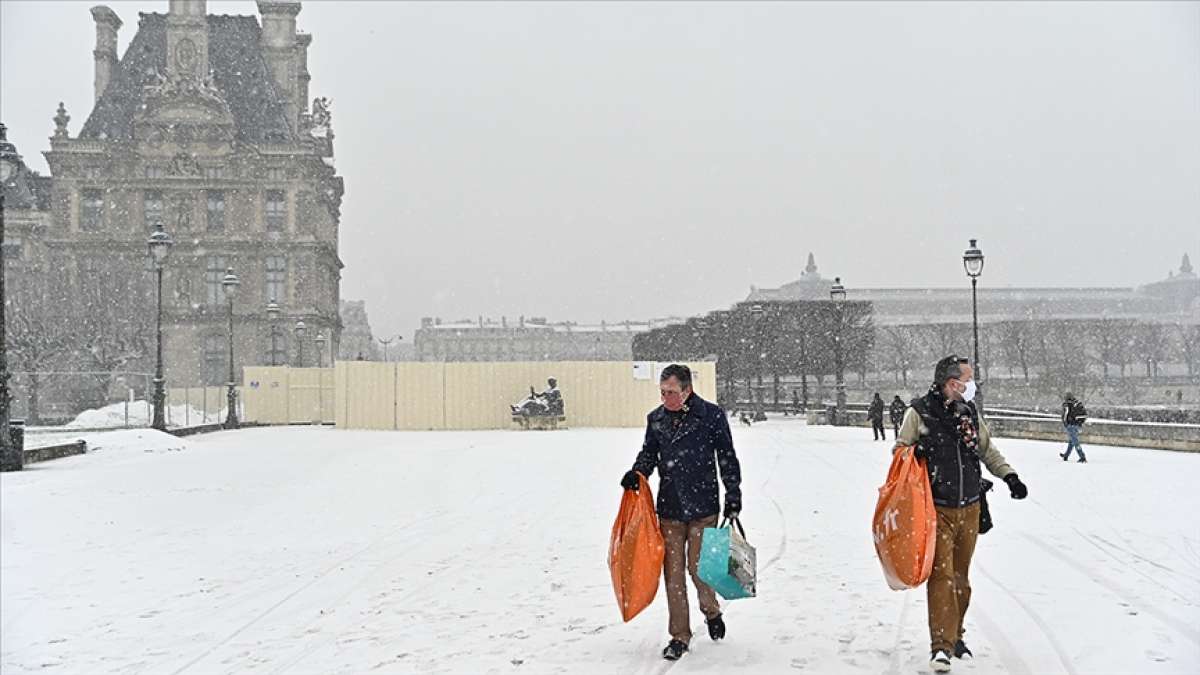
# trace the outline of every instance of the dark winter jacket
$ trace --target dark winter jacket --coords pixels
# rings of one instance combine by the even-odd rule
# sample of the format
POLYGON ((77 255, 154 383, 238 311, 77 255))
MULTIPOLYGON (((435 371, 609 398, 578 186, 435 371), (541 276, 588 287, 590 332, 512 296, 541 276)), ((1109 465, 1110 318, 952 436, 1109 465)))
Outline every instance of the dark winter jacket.
POLYGON ((870 420, 878 423, 882 423, 884 416, 884 404, 881 398, 877 397, 871 401, 868 411, 868 417, 870 420))
POLYGON ((1088 415, 1086 409, 1082 403, 1076 399, 1066 399, 1063 404, 1062 420, 1063 426, 1081 426, 1086 422, 1088 415))
POLYGON ((907 406, 898 396, 891 402, 889 410, 890 419, 893 424, 898 424, 903 420, 907 406))
POLYGON ((676 428, 671 414, 661 405, 649 414, 643 447, 632 468, 648 477, 658 468, 660 476, 656 511, 661 518, 686 522, 708 517, 720 512, 718 480, 718 465, 727 500, 741 500, 740 483, 740 465, 735 453, 727 417, 721 408, 692 393, 686 404, 687 409, 676 428))
POLYGON ((937 390, 932 390, 924 396, 913 400, 905 416, 897 441, 897 446, 919 444, 931 450, 932 455, 927 461, 934 503, 939 506, 964 507, 979 501, 982 491, 982 477, 981 462, 994 476, 1001 478, 1015 472, 991 442, 990 433, 973 403, 954 402, 947 406, 945 397, 937 390), (966 437, 971 437, 974 448, 967 442, 966 437))

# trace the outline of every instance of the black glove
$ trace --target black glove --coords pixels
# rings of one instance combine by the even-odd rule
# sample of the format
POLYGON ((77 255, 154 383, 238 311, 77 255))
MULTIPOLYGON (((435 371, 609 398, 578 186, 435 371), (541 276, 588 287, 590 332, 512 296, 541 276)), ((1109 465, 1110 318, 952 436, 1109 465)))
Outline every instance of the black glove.
POLYGON ((913 454, 915 458, 928 460, 932 458, 934 450, 919 443, 914 448, 913 454))
POLYGON ((727 498, 724 509, 723 514, 726 519, 732 519, 737 518, 740 513, 742 507, 740 498, 735 498, 733 499, 727 498))
POLYGON ((630 470, 625 473, 620 483, 624 489, 637 491, 640 486, 639 474, 635 470, 630 470))
POLYGON ((1018 500, 1026 498, 1028 494, 1028 490, 1025 484, 1021 481, 1016 473, 1011 473, 1004 478, 1010 489, 1011 497, 1018 500))

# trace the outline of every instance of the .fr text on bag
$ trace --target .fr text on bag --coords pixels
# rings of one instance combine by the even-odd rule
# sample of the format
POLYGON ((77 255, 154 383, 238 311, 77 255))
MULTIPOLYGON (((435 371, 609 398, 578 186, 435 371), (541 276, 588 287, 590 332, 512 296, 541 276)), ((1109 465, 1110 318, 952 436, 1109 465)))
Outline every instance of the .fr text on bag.
POLYGON ((629 621, 651 603, 656 595, 661 574, 665 549, 654 504, 653 494, 645 476, 639 474, 639 487, 637 491, 625 490, 611 534, 608 561, 616 598, 624 621, 629 621))
POLYGON ((874 542, 889 587, 895 590, 912 589, 925 582, 931 573, 936 542, 937 515, 933 504, 931 488, 925 462, 914 457, 912 445, 896 448, 886 482, 879 490, 879 496, 872 523, 874 542))

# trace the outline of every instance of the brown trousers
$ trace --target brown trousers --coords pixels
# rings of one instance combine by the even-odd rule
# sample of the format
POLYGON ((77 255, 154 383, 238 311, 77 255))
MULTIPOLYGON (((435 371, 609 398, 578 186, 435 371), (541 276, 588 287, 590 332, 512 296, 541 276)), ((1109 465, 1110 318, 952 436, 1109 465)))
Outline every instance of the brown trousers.
POLYGON ((661 519, 660 526, 664 541, 665 553, 663 566, 669 613, 669 631, 671 638, 689 643, 692 636, 690 621, 686 575, 690 574, 698 593, 700 609, 708 620, 720 614, 720 608, 714 591, 697 577, 697 567, 700 554, 703 530, 707 527, 715 527, 717 523, 717 514, 709 517, 688 522, 661 519))
POLYGON ((979 502, 963 508, 936 506, 937 518, 937 537, 932 572, 927 584, 928 616, 932 651, 943 650, 953 653, 953 646, 964 634, 963 623, 971 595, 968 573, 979 530, 980 506, 979 502))

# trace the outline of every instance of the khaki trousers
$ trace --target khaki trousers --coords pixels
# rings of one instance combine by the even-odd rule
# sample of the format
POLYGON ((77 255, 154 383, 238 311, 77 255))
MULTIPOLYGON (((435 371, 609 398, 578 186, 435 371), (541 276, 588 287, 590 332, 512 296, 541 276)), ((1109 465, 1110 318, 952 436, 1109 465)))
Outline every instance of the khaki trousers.
POLYGON ((661 519, 660 526, 664 540, 665 552, 663 565, 669 612, 669 631, 671 638, 689 644, 692 636, 690 621, 686 578, 689 573, 697 590, 701 612, 709 619, 720 615, 720 608, 714 591, 697 577, 697 566, 701 550, 701 541, 704 528, 716 526, 718 516, 713 516, 688 522, 661 519))
POLYGON ((943 650, 953 653, 954 643, 964 635, 963 623, 971 595, 968 573, 978 534, 980 513, 980 503, 976 503, 963 508, 936 506, 937 518, 937 535, 933 569, 927 584, 928 614, 932 651, 943 650))

